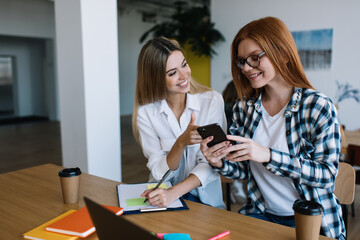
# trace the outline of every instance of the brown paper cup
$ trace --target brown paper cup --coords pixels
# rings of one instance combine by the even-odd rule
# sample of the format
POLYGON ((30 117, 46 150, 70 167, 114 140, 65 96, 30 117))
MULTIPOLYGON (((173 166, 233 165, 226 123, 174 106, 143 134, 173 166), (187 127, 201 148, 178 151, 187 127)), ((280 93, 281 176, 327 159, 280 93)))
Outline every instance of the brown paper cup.
POLYGON ((81 172, 79 168, 68 168, 60 171, 59 174, 62 192, 63 199, 64 203, 69 204, 73 204, 78 202, 79 200, 79 196, 80 178, 81 172))
POLYGON ((322 205, 316 202, 312 201, 300 200, 296 200, 293 207, 295 214, 296 238, 296 240, 318 240, 319 238, 320 229, 322 216, 323 210, 324 212, 322 205))

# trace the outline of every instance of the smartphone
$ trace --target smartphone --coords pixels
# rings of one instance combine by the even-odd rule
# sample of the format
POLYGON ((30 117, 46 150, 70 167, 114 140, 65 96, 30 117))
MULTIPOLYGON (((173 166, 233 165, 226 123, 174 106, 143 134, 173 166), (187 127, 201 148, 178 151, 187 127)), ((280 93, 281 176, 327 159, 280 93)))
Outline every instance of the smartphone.
POLYGON ((198 127, 197 130, 201 137, 204 139, 210 136, 212 136, 214 137, 212 141, 211 141, 206 145, 209 147, 213 146, 224 141, 228 141, 228 140, 225 133, 219 124, 215 123, 213 124, 211 124, 203 126, 198 127))

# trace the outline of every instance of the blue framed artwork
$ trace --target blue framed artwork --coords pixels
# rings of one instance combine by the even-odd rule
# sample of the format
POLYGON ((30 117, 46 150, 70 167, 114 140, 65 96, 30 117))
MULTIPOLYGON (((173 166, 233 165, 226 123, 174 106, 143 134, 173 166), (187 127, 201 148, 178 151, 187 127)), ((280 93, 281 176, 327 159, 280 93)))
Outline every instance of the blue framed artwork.
POLYGON ((299 31, 292 32, 293 37, 295 41, 300 57, 302 63, 305 70, 331 69, 332 55, 333 29, 323 29, 321 30, 299 31))

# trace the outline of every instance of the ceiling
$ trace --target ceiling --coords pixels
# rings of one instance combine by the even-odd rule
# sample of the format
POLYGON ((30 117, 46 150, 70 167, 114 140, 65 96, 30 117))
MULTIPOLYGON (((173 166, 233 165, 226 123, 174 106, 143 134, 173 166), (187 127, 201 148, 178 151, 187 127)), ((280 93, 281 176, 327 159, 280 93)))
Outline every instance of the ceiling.
POLYGON ((198 6, 209 5, 211 0, 180 0, 182 1, 176 0, 118 0, 118 8, 120 12, 129 9, 135 9, 143 13, 150 15, 160 15, 161 17, 170 18, 175 11, 178 4, 182 4, 184 8, 198 6))

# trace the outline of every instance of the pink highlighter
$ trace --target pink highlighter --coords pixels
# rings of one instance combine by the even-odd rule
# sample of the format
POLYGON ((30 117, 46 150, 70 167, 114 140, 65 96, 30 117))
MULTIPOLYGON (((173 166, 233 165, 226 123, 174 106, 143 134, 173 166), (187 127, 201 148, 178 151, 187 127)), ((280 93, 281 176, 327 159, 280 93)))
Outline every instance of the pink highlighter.
POLYGON ((166 233, 158 233, 157 232, 156 237, 160 239, 164 239, 163 236, 164 234, 168 234, 166 233))
POLYGON ((209 240, 215 240, 220 239, 230 234, 230 231, 228 230, 224 232, 217 235, 213 237, 208 239, 209 240))

